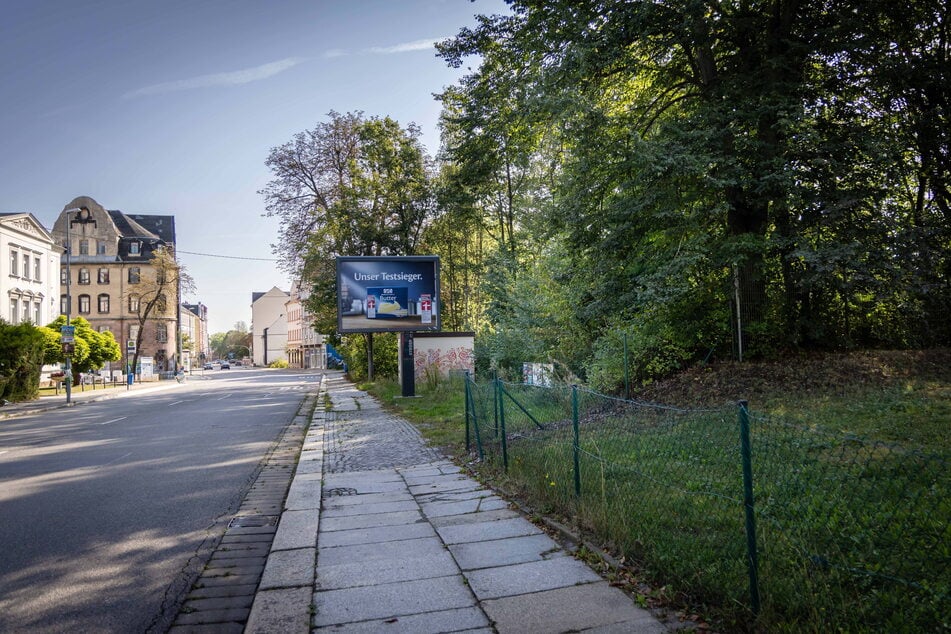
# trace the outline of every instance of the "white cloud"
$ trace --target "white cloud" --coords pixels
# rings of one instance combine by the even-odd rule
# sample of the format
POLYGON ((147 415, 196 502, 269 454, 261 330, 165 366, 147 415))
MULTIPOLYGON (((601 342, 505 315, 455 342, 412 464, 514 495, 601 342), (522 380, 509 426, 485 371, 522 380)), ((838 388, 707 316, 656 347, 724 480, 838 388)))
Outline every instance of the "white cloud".
POLYGON ((203 75, 191 78, 151 85, 126 93, 122 98, 130 98, 203 88, 222 86, 236 86, 266 79, 291 68, 305 61, 303 58, 287 58, 279 61, 231 72, 203 75))
MULTIPOLYGON (((436 43, 448 38, 434 38, 432 39, 418 40, 385 47, 372 47, 359 50, 356 54, 386 55, 420 51, 433 51, 436 43)), ((324 54, 324 58, 333 58, 346 56, 355 54, 345 49, 329 49, 324 54)))
POLYGON ((435 43, 445 38, 419 40, 411 42, 403 43, 387 47, 374 47, 363 50, 365 52, 375 54, 390 54, 419 51, 424 50, 433 50, 435 43))

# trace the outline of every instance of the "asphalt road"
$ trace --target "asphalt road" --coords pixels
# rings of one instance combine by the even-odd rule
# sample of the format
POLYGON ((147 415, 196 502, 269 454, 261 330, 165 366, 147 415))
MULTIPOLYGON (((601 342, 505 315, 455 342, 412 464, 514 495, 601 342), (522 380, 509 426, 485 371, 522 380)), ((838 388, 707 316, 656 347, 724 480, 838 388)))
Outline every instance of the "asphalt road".
POLYGON ((294 416, 305 394, 316 389, 319 373, 236 369, 209 371, 171 389, 51 411, 38 415, 0 421, 0 632, 135 632, 162 631, 181 591, 197 576, 256 474, 262 459, 294 416))

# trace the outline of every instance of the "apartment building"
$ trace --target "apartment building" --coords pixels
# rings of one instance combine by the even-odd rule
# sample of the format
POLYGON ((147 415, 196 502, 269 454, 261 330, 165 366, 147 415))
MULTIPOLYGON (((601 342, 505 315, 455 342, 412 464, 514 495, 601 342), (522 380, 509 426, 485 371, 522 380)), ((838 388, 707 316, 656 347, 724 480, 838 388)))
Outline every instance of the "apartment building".
POLYGON ((174 254, 175 242, 175 218, 170 215, 127 214, 117 210, 107 210, 90 196, 80 196, 66 205, 54 224, 52 235, 63 249, 60 271, 60 313, 85 317, 97 331, 111 331, 123 349, 123 363, 130 361, 135 350, 132 342, 139 340, 139 329, 143 328, 139 357, 151 357, 157 371, 174 370, 179 357, 178 348, 180 294, 176 284, 165 285, 165 274, 152 266, 153 257, 160 248, 174 254), (160 296, 144 324, 141 317, 149 295, 158 290, 160 296))

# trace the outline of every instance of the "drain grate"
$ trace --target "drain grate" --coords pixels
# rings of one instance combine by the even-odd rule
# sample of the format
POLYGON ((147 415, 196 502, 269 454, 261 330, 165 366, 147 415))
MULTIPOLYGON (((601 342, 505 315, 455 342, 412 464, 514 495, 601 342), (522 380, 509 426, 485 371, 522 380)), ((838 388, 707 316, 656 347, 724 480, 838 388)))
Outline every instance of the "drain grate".
POLYGON ((325 497, 357 495, 357 490, 353 488, 333 488, 325 491, 325 497))
POLYGON ((278 516, 268 515, 245 515, 232 518, 228 525, 229 528, 255 528, 277 525, 278 516))

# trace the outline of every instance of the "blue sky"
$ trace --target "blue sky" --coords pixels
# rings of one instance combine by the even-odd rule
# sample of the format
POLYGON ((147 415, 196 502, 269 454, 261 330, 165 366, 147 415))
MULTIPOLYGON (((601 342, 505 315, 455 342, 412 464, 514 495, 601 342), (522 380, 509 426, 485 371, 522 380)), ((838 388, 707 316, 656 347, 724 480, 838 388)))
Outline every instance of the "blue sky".
MULTIPOLYGON (((432 43, 475 23, 474 14, 506 13, 503 0, 258 0, 5 0, 0 33, 0 212, 32 212, 48 229, 65 205, 79 195, 90 195, 109 210, 175 215, 179 252, 268 259, 277 234, 276 220, 263 217, 263 201, 257 193, 271 177, 263 164, 270 149, 325 120, 328 111, 357 112, 420 124, 429 154, 437 152, 439 105, 431 96, 461 76, 435 56, 432 43)), ((290 287, 288 278, 269 261, 184 254, 180 258, 197 282, 198 292, 187 299, 208 305, 211 332, 227 331, 238 320, 250 323, 250 293, 290 287)))

